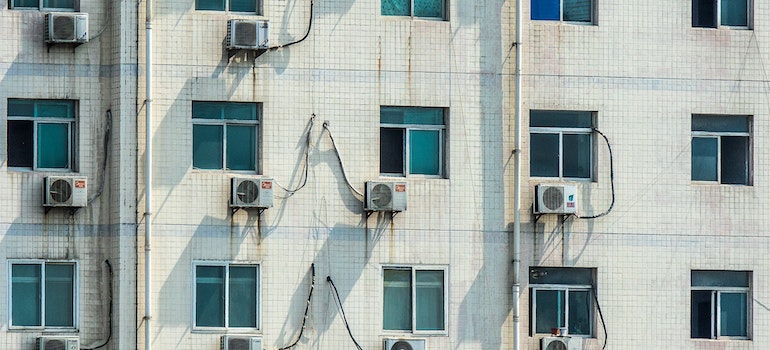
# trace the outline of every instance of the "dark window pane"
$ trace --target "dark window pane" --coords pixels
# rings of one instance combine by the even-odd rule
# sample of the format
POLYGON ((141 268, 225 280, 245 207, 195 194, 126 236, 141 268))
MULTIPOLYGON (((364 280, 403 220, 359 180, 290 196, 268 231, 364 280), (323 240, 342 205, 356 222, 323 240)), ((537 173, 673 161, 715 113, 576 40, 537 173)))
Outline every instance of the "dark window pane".
POLYGON ((50 264, 45 267, 46 271, 45 284, 45 320, 46 326, 59 327, 69 327, 74 326, 74 266, 62 264, 50 264))
POLYGON ((531 0, 531 20, 560 20, 560 5, 559 0, 531 0))
POLYGON ((443 0, 414 0, 414 16, 418 17, 439 18, 443 18, 443 0))
POLYGON ((705 27, 716 28, 716 13, 716 0, 693 0, 692 5, 692 27, 705 27))
POLYGON ((230 0, 230 11, 239 12, 245 12, 256 13, 257 11, 256 4, 256 0, 230 0))
POLYGON ((747 0, 721 0, 721 25, 730 26, 748 26, 748 7, 747 0))
POLYGON ((530 176, 553 177, 559 177, 559 134, 554 134, 532 133, 530 136, 530 176))
POLYGON ((409 130, 409 137, 410 163, 409 174, 441 175, 440 142, 440 132, 435 130, 409 130))
POLYGON ((746 116, 731 116, 709 115, 692 115, 692 131, 728 132, 743 132, 748 133, 749 129, 750 117, 746 116))
POLYGON ((414 107, 381 107, 381 123, 386 124, 406 124, 429 125, 445 125, 444 114, 444 108, 414 107))
POLYGON ((691 272, 692 286, 707 287, 749 287, 751 273, 747 271, 735 271, 713 270, 695 270, 691 272))
POLYGON ((232 120, 257 120, 257 105, 253 103, 235 103, 231 102, 224 105, 224 118, 232 120))
POLYGON ((224 327, 224 310, 225 300, 224 267, 216 266, 196 266, 196 326, 207 327, 224 327))
POLYGON ((591 172, 591 134, 563 134, 563 154, 562 158, 563 166, 563 176, 571 178, 590 178, 591 172))
POLYGON ((209 125, 193 125, 193 167, 201 169, 222 169, 223 161, 222 162, 223 152, 223 126, 209 125))
POLYGON ((399 270, 387 269, 383 271, 383 328, 387 330, 411 330, 411 270, 399 270))
POLYGON ((38 264, 13 264, 11 274, 11 291, 12 325, 17 326, 41 326, 41 303, 42 281, 41 266, 38 264))
POLYGON ((227 161, 227 169, 234 170, 256 170, 256 128, 252 126, 241 126, 227 125, 227 153, 226 157, 227 161))
POLYGON ((570 291, 569 296, 568 334, 581 335, 591 335, 591 320, 590 316, 593 308, 592 300, 590 291, 570 291))
POLYGON ((548 267, 531 267, 530 269, 529 284, 561 284, 592 286, 593 282, 594 269, 588 268, 570 268, 548 267))
POLYGON ((381 143, 380 148, 380 173, 404 174, 404 129, 385 128, 381 128, 380 139, 381 143))
POLYGON ((577 111, 552 111, 532 110, 530 113, 530 127, 552 127, 575 128, 591 128, 593 124, 592 119, 593 112, 577 111))
POLYGON ((43 7, 46 8, 59 8, 74 9, 74 0, 43 0, 43 7))
POLYGON ((26 7, 33 8, 38 8, 39 1, 37 0, 13 0, 13 7, 18 8, 26 7))
POLYGON ((564 322, 565 304, 564 291, 554 290, 535 290, 536 310, 536 323, 535 327, 536 333, 551 333, 551 329, 565 326, 564 322))
POLYGON ((381 14, 385 16, 411 16, 410 0, 381 0, 381 14))
POLYGON ((724 336, 747 337, 747 324, 748 320, 747 311, 747 293, 730 293, 722 292, 720 295, 720 336, 724 336))
POLYGON ((443 271, 416 271, 416 299, 415 303, 416 309, 416 330, 444 330, 444 275, 443 271))
POLYGON ((563 0, 563 20, 573 22, 592 22, 592 0, 563 0))
POLYGON ((229 279, 229 327, 249 327, 253 328, 257 327, 257 267, 231 267, 229 279))
MULTIPOLYGON (((22 116, 33 117, 34 115, 35 105, 33 100, 16 99, 8 99, 8 116, 22 116)), ((30 7, 38 7, 38 0, 25 0, 20 3, 29 3, 30 7)))
POLYGON ((223 119, 224 115, 224 107, 221 103, 213 102, 203 102, 197 101, 193 102, 192 109, 192 115, 193 119, 223 119))
POLYGON ((218 10, 223 11, 225 8, 225 0, 196 0, 196 10, 218 10))
POLYGON ((709 138, 693 137, 692 142, 692 165, 691 163, 692 180, 697 181, 717 181, 717 150, 718 138, 709 138))
POLYGON ((691 338, 712 338, 712 313, 713 309, 712 304, 712 291, 692 291, 691 298, 691 338))
POLYGON ((9 120, 7 133, 8 143, 8 166, 13 167, 24 167, 33 168, 33 158, 34 154, 33 139, 34 126, 32 121, 25 121, 9 120))
POLYGON ((69 168, 69 137, 68 124, 60 123, 38 123, 37 147, 37 166, 40 168, 69 168))
POLYGON ((748 141, 748 137, 734 137, 722 136, 721 141, 721 183, 728 184, 748 184, 749 152, 748 141))

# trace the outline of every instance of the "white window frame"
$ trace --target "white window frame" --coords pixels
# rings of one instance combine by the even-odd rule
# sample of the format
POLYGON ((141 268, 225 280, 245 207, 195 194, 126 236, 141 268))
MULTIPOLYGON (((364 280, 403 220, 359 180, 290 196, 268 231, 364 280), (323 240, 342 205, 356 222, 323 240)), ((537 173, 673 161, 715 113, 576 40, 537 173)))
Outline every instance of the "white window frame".
POLYGON ((381 14, 382 17, 408 18, 415 19, 427 20, 442 21, 449 21, 449 0, 439 0, 442 4, 442 13, 441 17, 428 17, 416 16, 414 13, 415 1, 422 1, 420 0, 407 0, 410 1, 410 15, 408 16, 391 15, 381 14))
MULTIPOLYGON (((212 12, 221 13, 244 14, 255 15, 259 16, 263 15, 263 0, 252 0, 256 2, 255 7, 256 11, 254 12, 232 11, 229 9, 231 0, 225 0, 225 8, 222 10, 200 9, 200 10, 196 8, 195 11, 212 12)), ((197 6, 197 2, 201 0, 194 0, 194 7, 197 6)))
POLYGON ((75 0, 73 4, 73 8, 64 8, 44 7, 45 0, 38 0, 38 7, 16 7, 14 4, 14 0, 9 0, 9 9, 20 10, 28 10, 45 11, 68 12, 77 12, 80 7, 80 0, 75 0))
MULTIPOLYGON (((555 179, 581 182, 590 182, 594 180, 595 172, 595 159, 596 155, 594 131, 593 130, 596 124, 597 112, 593 111, 561 110, 531 109, 530 116, 532 111, 577 112, 582 112, 591 113, 591 127, 578 128, 570 127, 530 127, 530 140, 532 134, 557 134, 559 138, 558 151, 558 176, 556 177, 535 175, 531 175, 532 178, 549 179, 555 179), (584 178, 582 177, 564 177, 564 152, 563 139, 565 134, 570 135, 589 135, 589 176, 584 178)), ((531 157, 530 159, 530 170, 531 168, 531 157)))
MULTIPOLYGON (((712 333, 711 338, 689 338, 695 340, 747 340, 751 339, 752 333, 752 321, 753 317, 751 305, 753 299, 752 292, 751 273, 749 273, 749 287, 706 286, 691 286, 691 291, 706 291, 711 292, 711 325, 710 329, 712 333), (746 293, 746 332, 747 336, 724 336, 720 335, 722 322, 721 317, 721 293, 746 293), (717 334, 712 334, 715 330, 717 334)), ((709 270, 694 270, 704 272, 709 270)), ((692 314, 692 305, 690 305, 690 311, 692 314)), ((692 296, 689 301, 692 302, 692 296)))
MULTIPOLYGON (((31 168, 27 167, 8 166, 9 169, 18 171, 23 170, 55 172, 70 172, 75 171, 75 153, 76 141, 75 133, 78 117, 78 104, 76 100, 58 99, 37 99, 15 98, 9 98, 8 100, 50 101, 73 102, 73 114, 72 118, 62 118, 30 116, 14 116, 9 113, 7 117, 7 121, 29 121, 33 123, 32 148, 33 157, 31 168), (67 149, 67 154, 68 166, 64 168, 46 168, 38 167, 38 150, 39 146, 38 133, 38 124, 63 124, 67 126, 67 138, 68 142, 67 149)), ((9 126, 6 122, 6 132, 9 126)), ((8 154, 11 151, 5 150, 8 154)), ((6 147, 7 145, 7 137, 6 139, 6 147)))
POLYGON ((192 265, 192 308, 191 313, 192 317, 191 322, 194 331, 206 331, 219 332, 225 330, 233 330, 245 332, 256 332, 261 331, 262 327, 261 325, 262 319, 261 313, 262 309, 262 269, 260 263, 252 262, 209 261, 202 260, 198 261, 194 261, 192 265), (196 322, 197 318, 197 266, 214 267, 223 267, 225 271, 224 282, 225 280, 224 298, 225 296, 224 305, 224 327, 214 327, 198 326, 196 322), (230 266, 239 267, 255 267, 257 270, 256 293, 257 291, 256 302, 256 327, 233 327, 229 326, 229 310, 230 302, 229 298, 230 270, 230 266))
POLYGON ((236 173, 253 174, 260 174, 260 164, 261 160, 260 147, 262 136, 261 132, 262 104, 258 102, 224 101, 212 101, 194 100, 193 104, 200 102, 207 103, 219 103, 223 104, 236 103, 248 103, 256 105, 256 120, 227 119, 225 118, 220 119, 192 118, 191 137, 191 141, 193 138, 192 131, 195 125, 222 126, 222 168, 218 169, 214 169, 198 168, 194 166, 195 149, 192 149, 191 156, 191 160, 192 168, 198 171, 223 171, 236 173), (254 166, 254 170, 232 170, 227 167, 227 127, 231 125, 234 126, 249 126, 254 128, 255 135, 254 154, 255 152, 254 166))
MULTIPOLYGON (((549 333, 537 333, 536 325, 537 305, 537 291, 564 291, 564 314, 560 316, 563 317, 565 323, 564 327, 569 328, 569 292, 588 292, 591 300, 592 308, 595 307, 594 292, 593 286, 589 285, 555 284, 531 284, 530 288, 532 303, 531 309, 532 307, 530 322, 531 332, 536 335, 541 334, 551 334, 549 333)), ((590 338, 594 336, 595 330, 594 312, 589 312, 588 316, 589 318, 590 331, 588 335, 571 334, 569 336, 590 338)))
MULTIPOLYGON (((412 330, 390 330, 384 328, 383 319, 382 313, 379 317, 380 323, 380 327, 384 334, 397 336, 406 334, 425 335, 447 335, 449 327, 448 321, 449 305, 449 279, 447 266, 431 265, 383 265, 381 269, 380 284, 381 282, 380 291, 380 301, 383 302, 384 286, 384 274, 385 270, 393 270, 410 271, 410 286, 411 308, 410 312, 412 330), (417 306, 416 293, 417 289, 416 284, 416 271, 442 271, 443 275, 443 284, 444 308, 443 316, 444 330, 417 330, 416 319, 416 310, 417 306)), ((379 311, 383 313, 384 303, 379 311)))
POLYGON ((8 329, 15 330, 33 329, 51 331, 73 331, 78 329, 79 325, 79 270, 77 261, 71 260, 56 260, 34 259, 13 259, 8 261, 7 268, 8 283, 7 286, 7 302, 8 308, 7 315, 8 329), (41 298, 40 302, 41 322, 41 326, 19 326, 13 325, 12 314, 13 297, 12 292, 13 288, 12 269, 14 265, 41 265, 41 298), (45 294, 46 290, 45 283, 45 268, 47 264, 56 265, 70 265, 73 269, 73 298, 72 302, 73 312, 73 325, 70 327, 56 327, 46 326, 45 319, 45 294))
MULTIPOLYGON (((722 137, 747 137, 748 148, 744 164, 747 170, 747 175, 746 183, 740 184, 724 184, 724 185, 747 186, 752 186, 752 176, 753 142, 752 135, 753 117, 746 115, 724 115, 702 114, 693 114, 691 118, 702 116, 721 116, 729 118, 733 116, 742 117, 748 117, 748 132, 727 132, 701 131, 691 130, 691 148, 693 139, 697 138, 712 139, 717 139, 717 181, 699 180, 692 179, 693 173, 690 178, 693 183, 708 184, 718 184, 722 185, 722 146, 722 137)), ((690 161, 693 161, 691 152, 690 161)))

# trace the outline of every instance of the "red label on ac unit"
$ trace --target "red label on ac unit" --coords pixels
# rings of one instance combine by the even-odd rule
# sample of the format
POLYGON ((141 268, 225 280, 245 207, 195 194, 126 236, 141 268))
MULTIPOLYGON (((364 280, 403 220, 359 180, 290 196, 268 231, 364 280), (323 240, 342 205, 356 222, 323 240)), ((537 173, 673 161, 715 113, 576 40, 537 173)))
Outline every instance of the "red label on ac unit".
POLYGON ((74 183, 74 187, 77 188, 85 188, 86 186, 86 181, 84 180, 76 180, 74 183))
POLYGON ((395 191, 398 192, 405 192, 406 188, 405 190, 406 185, 402 184, 396 184, 395 187, 395 191))
POLYGON ((567 202, 566 205, 568 208, 573 208, 575 207, 575 203, 573 202, 567 202))
POLYGON ((262 190, 263 189, 271 189, 272 187, 272 183, 273 182, 265 181, 261 183, 262 190))

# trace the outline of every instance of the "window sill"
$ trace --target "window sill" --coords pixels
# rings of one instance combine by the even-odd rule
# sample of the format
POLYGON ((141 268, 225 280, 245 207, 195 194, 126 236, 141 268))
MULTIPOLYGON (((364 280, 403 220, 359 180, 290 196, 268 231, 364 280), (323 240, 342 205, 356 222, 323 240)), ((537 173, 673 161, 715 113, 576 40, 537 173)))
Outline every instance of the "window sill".
POLYGON ((402 338, 406 336, 409 337, 449 337, 448 332, 446 331, 409 331, 387 330, 382 330, 381 337, 386 338, 402 338))
POLYGON ((754 186, 751 184, 728 184, 710 181, 703 181, 691 180, 691 184, 695 186, 700 186, 707 187, 712 186, 716 187, 717 186, 731 187, 746 188, 750 188, 754 186))
POLYGON ((74 334, 79 334, 79 329, 74 327, 70 328, 55 328, 47 327, 49 328, 37 327, 27 327, 15 326, 11 326, 7 328, 9 332, 43 332, 44 334, 48 334, 53 333, 65 335, 74 334))
POLYGON ((193 327, 191 331, 192 333, 201 334, 229 334, 248 335, 261 336, 263 332, 259 329, 251 328, 211 328, 193 327))
POLYGON ((570 182, 590 184, 593 183, 599 183, 591 178, 570 178, 550 177, 530 176, 530 181, 553 182, 570 182))
POLYGON ((421 21, 434 22, 449 22, 449 19, 434 17, 423 17, 407 16, 385 15, 381 15, 381 19, 382 18, 386 20, 398 20, 402 21, 409 20, 421 21))
POLYGON ((552 20, 547 20, 531 19, 529 20, 533 23, 556 24, 570 25, 579 26, 594 27, 598 27, 598 24, 595 22, 584 22, 574 21, 552 20))

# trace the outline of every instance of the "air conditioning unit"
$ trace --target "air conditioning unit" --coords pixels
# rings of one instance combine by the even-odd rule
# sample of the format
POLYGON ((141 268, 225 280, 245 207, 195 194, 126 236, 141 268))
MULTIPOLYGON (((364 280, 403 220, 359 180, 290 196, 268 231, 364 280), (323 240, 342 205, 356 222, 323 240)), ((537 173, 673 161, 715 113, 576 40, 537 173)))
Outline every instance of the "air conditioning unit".
POLYGON ((582 350, 582 338, 576 337, 545 337, 541 339, 541 350, 582 350))
POLYGON ((88 13, 47 13, 45 19, 45 41, 48 43, 75 43, 79 44, 88 42, 88 13))
POLYGON ((371 181, 366 183, 365 202, 365 211, 390 211, 395 212, 407 210, 407 201, 406 182, 380 182, 371 181))
POLYGON ((426 350, 426 340, 422 339, 385 339, 385 343, 384 350, 426 350))
POLYGON ((221 350, 263 350, 262 342, 262 338, 258 336, 234 335, 223 335, 221 338, 221 350))
POLYGON ((35 350, 79 350, 80 346, 78 336, 41 336, 37 338, 35 350))
POLYGON ((47 207, 85 207, 87 204, 87 178, 75 176, 47 176, 44 181, 43 205, 47 207))
POLYGON ((250 50, 263 49, 268 47, 269 26, 268 21, 260 20, 230 19, 228 22, 228 27, 226 41, 227 48, 231 50, 240 49, 246 49, 250 50))
POLYGON ((577 187, 573 185, 556 184, 554 185, 548 184, 535 185, 534 214, 575 214, 577 211, 577 187))
POLYGON ((259 178, 232 178, 230 206, 236 208, 268 208, 273 206, 273 179, 269 178, 257 177, 259 178))

